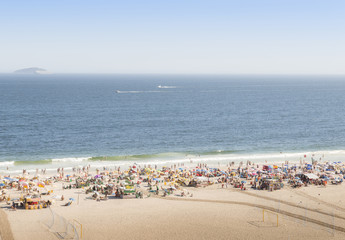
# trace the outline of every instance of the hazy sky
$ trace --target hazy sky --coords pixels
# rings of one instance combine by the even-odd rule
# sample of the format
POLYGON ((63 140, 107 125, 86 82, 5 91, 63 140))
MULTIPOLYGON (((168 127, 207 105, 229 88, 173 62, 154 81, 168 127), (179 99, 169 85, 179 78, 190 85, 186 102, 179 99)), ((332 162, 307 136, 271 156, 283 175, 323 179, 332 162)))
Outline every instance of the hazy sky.
POLYGON ((13 0, 7 1, 0 1, 0 72, 11 72, 17 69, 27 67, 42 67, 56 73, 234 73, 254 74, 258 73, 287 74, 345 74, 345 0, 339 0, 158 0, 51 0, 13 0))

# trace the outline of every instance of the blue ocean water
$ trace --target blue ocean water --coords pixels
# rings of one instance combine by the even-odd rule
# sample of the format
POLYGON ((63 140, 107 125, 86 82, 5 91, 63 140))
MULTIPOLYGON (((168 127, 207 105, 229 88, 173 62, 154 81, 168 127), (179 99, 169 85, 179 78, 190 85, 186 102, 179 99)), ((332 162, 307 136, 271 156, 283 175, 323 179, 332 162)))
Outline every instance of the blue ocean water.
POLYGON ((148 159, 155 157, 179 158, 188 154, 206 155, 231 154, 243 154, 337 150, 345 149, 345 76, 249 76, 177 75, 29 75, 2 74, 0 78, 0 162, 23 163, 48 161, 52 159, 61 159, 91 157, 95 160, 104 159, 106 155, 107 160, 148 159))

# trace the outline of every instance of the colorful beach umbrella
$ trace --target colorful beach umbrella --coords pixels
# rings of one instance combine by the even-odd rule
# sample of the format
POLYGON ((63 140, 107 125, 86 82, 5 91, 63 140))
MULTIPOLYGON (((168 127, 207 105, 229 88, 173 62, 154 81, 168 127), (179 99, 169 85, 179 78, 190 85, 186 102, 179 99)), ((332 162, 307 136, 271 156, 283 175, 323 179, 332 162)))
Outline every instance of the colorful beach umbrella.
POLYGON ((39 187, 44 188, 45 186, 46 185, 42 182, 38 182, 37 185, 39 187))

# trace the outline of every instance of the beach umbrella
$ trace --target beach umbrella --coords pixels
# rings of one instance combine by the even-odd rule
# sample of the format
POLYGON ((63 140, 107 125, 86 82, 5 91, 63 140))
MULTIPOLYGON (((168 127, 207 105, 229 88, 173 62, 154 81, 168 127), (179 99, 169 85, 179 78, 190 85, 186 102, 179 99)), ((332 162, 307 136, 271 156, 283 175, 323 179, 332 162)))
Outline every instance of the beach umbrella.
POLYGON ((37 185, 39 187, 44 188, 45 186, 46 185, 42 182, 38 182, 37 185))
POLYGON ((60 195, 56 195, 51 197, 53 198, 51 199, 61 199, 62 196, 60 195))
POLYGON ((27 182, 23 182, 21 183, 22 187, 27 189, 29 186, 27 182))
POLYGON ((0 187, 5 186, 5 184, 4 183, 0 183, 0 187))

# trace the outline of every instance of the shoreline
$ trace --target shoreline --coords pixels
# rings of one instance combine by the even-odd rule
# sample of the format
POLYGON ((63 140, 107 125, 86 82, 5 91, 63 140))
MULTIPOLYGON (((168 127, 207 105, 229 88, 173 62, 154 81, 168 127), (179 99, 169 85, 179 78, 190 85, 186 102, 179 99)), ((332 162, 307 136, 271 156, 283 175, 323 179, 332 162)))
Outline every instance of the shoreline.
POLYGON ((175 164, 183 164, 191 166, 197 163, 203 163, 221 166, 225 166, 232 162, 237 163, 249 161, 261 164, 281 164, 287 161, 293 164, 298 164, 301 162, 311 162, 312 159, 324 162, 341 161, 345 161, 345 150, 320 150, 318 151, 292 152, 249 153, 226 153, 200 155, 188 154, 184 155, 180 152, 178 156, 173 156, 178 153, 173 153, 152 154, 153 157, 143 158, 139 156, 146 156, 144 155, 122 156, 124 158, 115 157, 115 161, 112 156, 94 157, 98 160, 92 160, 93 157, 73 157, 27 161, 17 160, 19 161, 4 161, 0 162, 0 175, 16 175, 21 174, 24 168, 29 174, 35 174, 36 170, 47 169, 45 170, 51 173, 55 172, 59 168, 63 168, 71 172, 73 168, 81 168, 89 165, 93 170, 103 168, 103 167, 110 168, 124 167, 125 168, 134 164, 143 165, 156 165, 160 167, 167 166, 171 166, 175 164))

